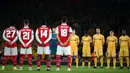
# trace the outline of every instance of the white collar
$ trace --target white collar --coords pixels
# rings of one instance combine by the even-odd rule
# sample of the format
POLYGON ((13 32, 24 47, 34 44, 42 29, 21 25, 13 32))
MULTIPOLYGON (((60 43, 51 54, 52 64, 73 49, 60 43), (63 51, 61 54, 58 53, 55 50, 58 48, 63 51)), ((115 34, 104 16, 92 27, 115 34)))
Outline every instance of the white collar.
POLYGON ((42 27, 46 27, 46 25, 42 25, 42 27))
POLYGON ((68 25, 66 23, 62 23, 61 25, 68 25))
POLYGON ((14 26, 10 26, 9 28, 16 28, 14 26))
POLYGON ((30 28, 28 26, 24 26, 24 28, 30 28))

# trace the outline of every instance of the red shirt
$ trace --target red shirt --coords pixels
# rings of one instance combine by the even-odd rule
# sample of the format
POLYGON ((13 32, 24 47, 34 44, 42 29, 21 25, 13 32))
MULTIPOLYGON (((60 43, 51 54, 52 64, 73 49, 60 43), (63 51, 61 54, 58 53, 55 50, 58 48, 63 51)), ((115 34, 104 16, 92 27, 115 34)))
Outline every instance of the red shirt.
MULTIPOLYGON (((38 37, 41 42, 45 42, 49 37, 51 32, 51 29, 50 28, 45 26, 42 26, 38 28, 36 32, 37 35, 35 36, 38 37)), ((45 45, 44 43, 44 47, 47 46, 49 46, 50 45, 49 40, 45 45)), ((38 41, 38 46, 42 46, 43 45, 39 42, 38 41)))
POLYGON ((5 43, 4 43, 6 47, 12 48, 17 47, 17 45, 16 41, 11 45, 9 45, 11 41, 12 43, 13 42, 17 36, 18 31, 17 30, 16 28, 10 28, 12 27, 5 29, 3 35, 3 39, 5 40, 5 43), (5 37, 7 40, 4 39, 5 37), (7 41, 8 39, 10 42, 7 41))
MULTIPOLYGON (((22 28, 21 30, 20 28, 19 34, 20 34, 19 38, 21 38, 21 42, 22 40, 24 44, 27 44, 32 38, 33 30, 29 28, 22 28)), ((28 47, 23 47, 25 46, 21 43, 20 42, 20 47, 23 48, 30 48, 32 45, 32 41, 31 43, 26 46, 28 47)))
MULTIPOLYGON (((67 41, 70 36, 70 34, 72 31, 71 27, 66 24, 62 24, 58 26, 57 25, 56 32, 57 33, 59 38, 62 43, 65 43, 67 41)), ((65 46, 66 47, 70 45, 70 41, 68 42, 67 43, 65 46)), ((61 45, 58 41, 58 45, 60 45, 61 47, 61 45)))

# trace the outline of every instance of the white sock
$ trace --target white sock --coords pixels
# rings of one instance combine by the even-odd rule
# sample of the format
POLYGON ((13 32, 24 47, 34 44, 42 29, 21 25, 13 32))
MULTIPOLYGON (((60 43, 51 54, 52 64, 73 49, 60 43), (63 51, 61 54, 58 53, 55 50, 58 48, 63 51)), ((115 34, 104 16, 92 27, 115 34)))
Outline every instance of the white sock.
POLYGON ((46 68, 49 69, 51 68, 46 68))
POLYGON ((16 68, 15 65, 14 68, 16 68))
POLYGON ((40 69, 40 67, 37 67, 37 69, 40 69))
POLYGON ((22 68, 22 66, 19 67, 22 68))
POLYGON ((5 66, 2 66, 2 68, 5 68, 5 66))

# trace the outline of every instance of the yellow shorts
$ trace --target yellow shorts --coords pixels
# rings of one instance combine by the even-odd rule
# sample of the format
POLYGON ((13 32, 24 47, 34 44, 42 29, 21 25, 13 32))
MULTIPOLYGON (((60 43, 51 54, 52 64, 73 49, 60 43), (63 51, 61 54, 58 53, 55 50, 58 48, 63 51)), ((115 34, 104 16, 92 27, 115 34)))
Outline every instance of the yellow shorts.
POLYGON ((103 49, 94 49, 94 56, 98 57, 103 56, 103 49))
POLYGON ((78 56, 78 47, 76 46, 71 46, 71 55, 74 56, 78 56))
POLYGON ((114 50, 107 50, 107 54, 106 52, 107 57, 116 57, 116 49, 114 50))
POLYGON ((82 51, 82 57, 91 57, 91 51, 82 51))
POLYGON ((119 56, 129 56, 129 52, 128 49, 120 49, 119 56))

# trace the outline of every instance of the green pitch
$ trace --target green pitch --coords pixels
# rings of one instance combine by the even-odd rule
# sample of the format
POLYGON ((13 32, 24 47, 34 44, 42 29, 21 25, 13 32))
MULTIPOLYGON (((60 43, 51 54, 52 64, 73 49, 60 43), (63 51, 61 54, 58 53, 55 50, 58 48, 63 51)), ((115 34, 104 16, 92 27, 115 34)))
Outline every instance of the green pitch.
POLYGON ((23 70, 21 71, 13 71, 12 69, 12 65, 7 65, 4 71, 0 71, 0 73, 125 73, 130 73, 130 69, 127 69, 125 66, 124 69, 120 70, 118 66, 117 69, 111 69, 113 68, 107 69, 103 68, 102 70, 99 66, 97 69, 89 68, 86 67, 82 68, 79 66, 79 68, 75 68, 75 65, 74 67, 73 65, 71 70, 73 71, 69 72, 67 70, 67 65, 61 66, 60 71, 58 72, 56 70, 56 68, 54 64, 51 68, 51 71, 46 71, 46 69, 45 65, 42 65, 41 67, 41 71, 36 71, 36 65, 33 65, 32 69, 33 67, 33 70, 31 71, 28 70, 28 65, 24 65, 23 68, 23 70))

